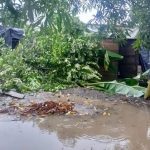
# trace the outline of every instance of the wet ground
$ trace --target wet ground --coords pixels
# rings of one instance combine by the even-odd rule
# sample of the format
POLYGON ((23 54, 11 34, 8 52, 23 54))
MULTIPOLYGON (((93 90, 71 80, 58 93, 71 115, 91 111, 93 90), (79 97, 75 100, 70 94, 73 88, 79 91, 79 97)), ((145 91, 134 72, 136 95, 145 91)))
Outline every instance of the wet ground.
POLYGON ((28 103, 32 101, 44 101, 48 100, 59 101, 70 101, 75 103, 75 108, 79 113, 75 115, 50 115, 46 117, 39 117, 35 116, 25 117, 21 117, 18 115, 14 115, 0 114, 0 150, 150 150, 150 110, 149 105, 145 105, 145 103, 142 99, 126 98, 124 96, 120 96, 105 94, 104 93, 86 89, 77 88, 63 91, 55 94, 51 93, 47 93, 31 94, 26 95, 25 99, 21 100, 14 99, 10 97, 2 96, 0 98, 0 108, 4 108, 12 101, 16 101, 19 103, 28 103))

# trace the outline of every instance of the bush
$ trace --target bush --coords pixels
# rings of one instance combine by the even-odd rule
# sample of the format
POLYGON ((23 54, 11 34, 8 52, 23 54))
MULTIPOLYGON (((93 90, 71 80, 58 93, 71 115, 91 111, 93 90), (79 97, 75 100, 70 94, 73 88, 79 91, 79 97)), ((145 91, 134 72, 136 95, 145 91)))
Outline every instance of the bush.
POLYGON ((96 42, 91 42, 91 40, 83 35, 80 35, 75 37, 68 33, 58 32, 56 31, 51 33, 48 29, 44 32, 32 32, 30 29, 26 36, 21 43, 17 49, 13 50, 6 48, 1 49, 0 62, 0 88, 4 90, 8 90, 14 88, 21 92, 32 91, 41 90, 39 89, 46 90, 56 90, 64 88, 70 86, 78 84, 81 82, 92 82, 95 80, 100 80, 100 75, 98 72, 97 59, 98 61, 98 50, 96 42))

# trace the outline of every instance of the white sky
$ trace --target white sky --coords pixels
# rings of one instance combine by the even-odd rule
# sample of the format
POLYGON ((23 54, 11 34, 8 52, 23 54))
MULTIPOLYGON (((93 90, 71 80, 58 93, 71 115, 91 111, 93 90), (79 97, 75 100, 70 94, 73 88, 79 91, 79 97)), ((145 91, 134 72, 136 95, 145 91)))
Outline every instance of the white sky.
MULTIPOLYGON (((89 21, 94 17, 92 16, 96 15, 96 10, 94 9, 91 10, 86 12, 81 13, 78 15, 77 15, 82 22, 87 23, 89 22, 87 21, 89 21)), ((19 3, 19 0, 17 0, 15 1, 19 3)))
POLYGON ((78 15, 79 18, 82 22, 86 23, 92 19, 95 14, 96 16, 96 10, 94 8, 93 10, 81 13, 78 15))

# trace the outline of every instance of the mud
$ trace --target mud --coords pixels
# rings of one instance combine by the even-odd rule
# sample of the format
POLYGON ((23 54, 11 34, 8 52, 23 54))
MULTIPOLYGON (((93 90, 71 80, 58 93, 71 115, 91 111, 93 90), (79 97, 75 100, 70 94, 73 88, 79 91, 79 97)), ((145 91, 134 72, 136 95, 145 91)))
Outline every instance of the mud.
POLYGON ((66 90, 56 93, 49 93, 27 94, 24 100, 19 100, 8 97, 2 96, 0 98, 1 103, 1 107, 6 107, 8 103, 15 100, 19 103, 28 103, 31 101, 44 101, 48 100, 61 101, 68 101, 75 102, 76 108, 80 113, 77 115, 52 115, 45 117, 41 117, 33 116, 29 118, 27 117, 21 117, 16 115, 12 115, 0 114, 0 150, 45 150, 150 150, 150 110, 148 105, 145 105, 145 102, 141 99, 127 98, 123 96, 110 95, 104 93, 91 90, 83 89, 69 89, 71 90, 66 90))

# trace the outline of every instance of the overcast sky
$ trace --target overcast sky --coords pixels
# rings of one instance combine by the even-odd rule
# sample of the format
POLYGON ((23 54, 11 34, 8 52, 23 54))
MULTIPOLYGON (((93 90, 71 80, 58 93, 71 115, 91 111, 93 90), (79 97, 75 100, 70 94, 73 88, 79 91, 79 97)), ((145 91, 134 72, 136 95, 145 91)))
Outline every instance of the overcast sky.
POLYGON ((93 18, 94 15, 96 15, 96 10, 93 9, 92 11, 89 11, 85 13, 80 13, 78 16, 81 21, 85 23, 86 23, 93 18))

